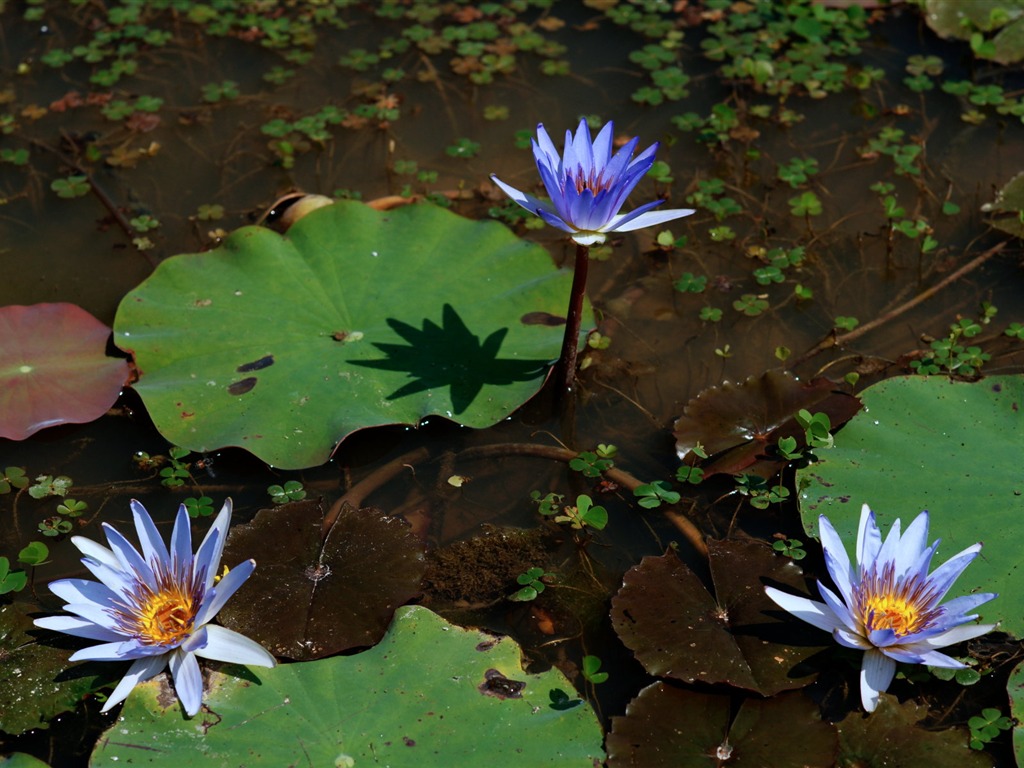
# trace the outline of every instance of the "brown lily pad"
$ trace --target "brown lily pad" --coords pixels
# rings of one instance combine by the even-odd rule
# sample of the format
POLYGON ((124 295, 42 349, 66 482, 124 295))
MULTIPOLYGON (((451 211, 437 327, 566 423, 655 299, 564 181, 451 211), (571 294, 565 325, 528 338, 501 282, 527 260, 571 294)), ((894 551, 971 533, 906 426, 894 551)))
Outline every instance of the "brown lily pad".
POLYGON ((425 563, 423 549, 404 521, 372 508, 358 509, 345 505, 325 539, 321 535, 324 511, 321 501, 310 499, 260 511, 250 523, 233 527, 226 546, 226 563, 252 558, 257 562, 256 570, 240 591, 218 615, 223 624, 254 639, 276 655, 298 660, 315 659, 352 648, 373 646, 384 635, 395 609, 419 594, 425 563))
POLYGON ((729 382, 704 390, 688 403, 674 425, 677 452, 681 459, 691 464, 697 461, 692 449, 699 443, 711 458, 702 465, 705 476, 717 473, 737 474, 741 472, 771 476, 778 468, 778 462, 767 462, 758 467, 758 461, 768 447, 784 437, 795 437, 800 447, 805 447, 804 432, 794 417, 800 409, 828 414, 833 430, 850 419, 860 408, 860 401, 854 396, 835 390, 836 384, 826 378, 817 378, 805 383, 786 371, 774 369, 740 383, 729 382))
POLYGON ((672 552, 660 557, 647 557, 624 576, 623 586, 612 601, 612 623, 620 638, 650 674, 689 682, 724 683, 768 695, 810 684, 813 670, 803 662, 821 649, 822 634, 790 618, 765 596, 764 585, 804 589, 804 575, 795 562, 773 553, 767 545, 751 541, 709 542, 709 560, 715 591, 714 597, 695 573, 672 552))
POLYGON ((0 436, 19 441, 44 428, 66 423, 85 423, 99 418, 114 404, 129 375, 127 360, 106 356, 106 349, 111 330, 85 310, 70 303, 45 303, 27 306, 13 305, 0 308, 0 436))
POLYGON ((709 768, 716 765, 783 768, 801 768, 833 765, 837 747, 837 735, 833 726, 821 721, 816 705, 800 693, 791 693, 765 700, 751 699, 744 701, 730 727, 731 697, 689 691, 658 682, 644 689, 628 706, 624 717, 615 717, 606 744, 609 768, 709 768), (792 735, 799 734, 798 742, 792 735))
POLYGON ((969 749, 967 731, 957 728, 939 731, 927 730, 918 724, 928 715, 928 706, 910 701, 900 704, 894 696, 882 693, 878 708, 869 715, 850 715, 837 725, 840 739, 839 768, 881 768, 885 766, 926 766, 930 768, 991 768, 993 763, 989 755, 969 749))

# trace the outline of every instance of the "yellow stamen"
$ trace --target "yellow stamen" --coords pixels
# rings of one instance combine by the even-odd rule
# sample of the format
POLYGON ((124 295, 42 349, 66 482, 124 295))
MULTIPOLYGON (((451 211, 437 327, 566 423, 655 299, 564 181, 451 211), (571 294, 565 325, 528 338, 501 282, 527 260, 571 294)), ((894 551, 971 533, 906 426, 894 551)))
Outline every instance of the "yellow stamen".
POLYGON ((180 642, 191 633, 195 612, 192 595, 182 591, 177 585, 168 585, 162 591, 146 596, 134 613, 135 634, 146 643, 164 645, 180 642))
POLYGON ((865 625, 868 630, 890 629, 898 636, 904 636, 917 631, 920 616, 917 606, 910 603, 901 596, 892 594, 871 595, 864 606, 865 625))

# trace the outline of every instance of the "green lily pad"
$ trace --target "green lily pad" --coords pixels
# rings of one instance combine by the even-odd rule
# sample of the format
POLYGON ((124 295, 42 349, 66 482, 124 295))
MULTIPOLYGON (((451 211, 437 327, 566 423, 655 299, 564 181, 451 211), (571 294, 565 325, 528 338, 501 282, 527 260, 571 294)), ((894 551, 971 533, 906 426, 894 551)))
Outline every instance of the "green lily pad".
POLYGON ((38 609, 26 603, 17 602, 0 605, 0 661, 4 670, 0 677, 0 731, 16 735, 32 728, 48 728, 50 718, 74 708, 85 694, 102 686, 112 679, 102 668, 111 666, 92 662, 84 664, 69 664, 68 659, 74 649, 81 646, 81 641, 36 629, 29 614, 38 609))
POLYGON ((936 731, 928 730, 918 724, 928 715, 928 706, 911 702, 899 703, 894 696, 882 693, 878 708, 869 715, 852 714, 837 724, 840 741, 838 768, 890 768, 894 766, 926 766, 930 768, 990 768, 994 763, 989 755, 969 749, 966 730, 959 728, 936 731))
POLYGON ((888 530, 895 517, 906 525, 925 508, 931 512, 931 538, 943 538, 936 564, 980 540, 985 544, 982 552, 959 578, 951 594, 998 592, 1000 598, 979 608, 985 622, 1000 620, 1000 629, 1024 638, 1024 595, 1019 567, 1021 542, 1024 538, 1024 481, 1020 461, 1021 440, 1024 435, 1024 376, 992 376, 972 384, 935 377, 911 377, 888 379, 861 392, 864 408, 837 436, 833 450, 819 452, 820 461, 796 473, 804 527, 814 535, 819 514, 827 515, 852 551, 863 502, 875 511, 881 530, 888 530))
POLYGON ((0 308, 0 437, 21 440, 44 428, 60 424, 89 422, 102 416, 115 402, 128 377, 129 370, 127 360, 105 356, 110 329, 80 307, 67 303, 47 303, 27 306, 15 305, 0 308))
POLYGON ((283 235, 252 226, 235 231, 216 251, 171 257, 120 303, 115 322, 115 343, 134 354, 141 378, 135 385, 161 434, 172 442, 198 452, 239 445, 277 467, 301 468, 323 464, 339 441, 354 430, 382 424, 415 423, 436 414, 472 427, 486 427, 499 422, 536 392, 559 353, 564 321, 572 275, 554 268, 544 248, 519 239, 498 222, 475 222, 425 203, 382 213, 350 200, 325 206, 305 216, 283 235))
POLYGON ((1001 188, 997 192, 994 202, 984 205, 982 210, 993 215, 989 223, 995 228, 1019 238, 1024 238, 1024 172, 1015 176, 1001 188))
POLYGON ((923 15, 928 25, 941 37, 971 40, 973 35, 981 35, 990 46, 972 46, 979 57, 992 60, 1002 64, 1010 64, 1024 59, 1024 0, 925 0, 923 15))
POLYGON ((788 619, 764 593, 765 584, 804 589, 803 571, 790 559, 774 554, 769 546, 753 541, 709 542, 709 562, 716 595, 709 593, 698 576, 672 552, 660 557, 647 557, 625 575, 622 587, 612 601, 611 620, 618 635, 650 674, 674 678, 685 682, 724 683, 769 695, 810 684, 812 670, 802 663, 823 647, 807 643, 807 633, 788 619))
POLYGON ((48 764, 43 762, 32 756, 24 753, 14 753, 8 756, 0 756, 0 768, 49 768, 48 764))
POLYGON ((710 768, 717 765, 752 766, 778 768, 801 768, 832 765, 838 748, 835 728, 820 719, 817 706, 802 694, 786 694, 765 700, 751 699, 744 701, 730 726, 731 702, 729 697, 684 690, 659 682, 646 687, 628 706, 624 717, 615 717, 607 742, 609 768, 710 768))
POLYGON ((99 741, 89 764, 109 766, 115 758, 122 763, 180 767, 183 756, 202 748, 204 765, 290 766, 382 766, 403 767, 487 765, 491 768, 542 768, 550 766, 592 768, 603 760, 601 729, 592 708, 577 699, 570 683, 557 669, 533 675, 523 671, 521 652, 513 640, 455 626, 423 607, 401 607, 387 635, 376 647, 356 655, 280 666, 270 670, 240 670, 240 676, 213 671, 203 709, 195 718, 185 719, 175 698, 160 696, 165 675, 137 687, 127 699, 118 722, 99 741))
POLYGON ((423 545, 412 535, 406 522, 373 509, 343 508, 325 538, 321 533, 323 510, 321 501, 302 501, 260 511, 251 522, 231 528, 224 558, 228 563, 253 558, 258 565, 237 596, 217 614, 221 623, 254 639, 277 656, 303 660, 318 658, 352 648, 372 646, 385 634, 395 608, 418 595, 425 568, 423 545))
POLYGON ((1012 739, 1014 755, 1018 766, 1024 765, 1024 662, 1014 667, 1008 679, 1007 690, 1010 703, 1010 713, 1014 721, 1012 732, 1012 739))

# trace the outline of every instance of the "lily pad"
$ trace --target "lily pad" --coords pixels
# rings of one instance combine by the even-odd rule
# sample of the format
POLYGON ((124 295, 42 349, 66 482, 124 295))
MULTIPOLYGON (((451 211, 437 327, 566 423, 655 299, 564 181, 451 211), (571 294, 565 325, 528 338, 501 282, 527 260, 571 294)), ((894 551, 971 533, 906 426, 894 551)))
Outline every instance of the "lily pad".
POLYGON ((1014 177, 997 192, 994 202, 984 205, 982 210, 993 215, 989 223, 995 228, 1019 238, 1024 238, 1024 173, 1020 173, 1014 177))
POLYGON ((991 756, 969 749, 966 730, 957 728, 938 731, 928 730, 919 725, 929 712, 926 705, 907 702, 900 704, 894 696, 882 693, 878 708, 868 716, 852 714, 837 725, 840 738, 839 768, 889 768, 893 766, 927 766, 931 768, 990 768, 993 764, 991 756))
POLYGON ((112 679, 101 671, 102 665, 95 663, 69 664, 68 659, 74 648, 80 647, 80 641, 44 632, 35 628, 29 613, 38 609, 26 603, 16 602, 0 605, 0 661, 4 670, 0 677, 0 731, 17 734, 33 728, 47 728, 51 718, 63 712, 73 709, 84 695, 108 682, 112 679))
POLYGON ((936 377, 904 377, 885 380, 861 392, 865 410, 853 418, 836 438, 834 449, 821 452, 820 461, 796 473, 803 526, 814 535, 819 514, 827 515, 850 548, 855 540, 862 502, 873 508, 883 531, 898 517, 906 525, 923 509, 931 511, 931 538, 943 539, 936 563, 981 540, 985 547, 958 580, 950 596, 975 592, 998 592, 1000 598, 978 608, 986 622, 999 620, 1000 629, 1024 638, 1024 595, 1019 567, 1021 542, 1024 538, 1024 474, 1020 471, 1021 439, 1024 434, 1024 376, 991 376, 973 384, 936 377))
POLYGON ((609 768, 708 768, 719 765, 784 768, 833 765, 837 747, 837 736, 834 727, 820 719, 816 705, 801 694, 786 694, 766 700, 749 699, 744 701, 730 727, 731 702, 729 697, 688 691, 659 682, 645 688, 628 706, 624 717, 615 717, 607 742, 609 768))
POLYGON ((650 674, 689 682, 724 683, 768 695, 810 684, 812 670, 802 663, 823 647, 808 644, 807 633, 798 627, 769 600, 764 591, 765 584, 804 589, 803 571, 791 560, 774 554, 770 547, 754 541, 728 541, 708 543, 710 567, 716 595, 711 596, 697 575, 672 552, 660 557, 647 557, 625 575, 622 587, 612 601, 611 619, 618 635, 650 674))
POLYGON ((105 354, 110 329, 80 307, 67 303, 47 303, 27 306, 15 305, 0 308, 0 436, 19 441, 44 428, 60 424, 89 422, 102 416, 115 402, 128 377, 129 370, 127 360, 109 357, 105 354))
POLYGON ((115 322, 116 344, 133 352, 141 377, 135 385, 160 432, 172 442, 198 452, 239 445, 271 464, 291 469, 321 465, 343 437, 355 430, 380 424, 417 423, 428 415, 440 415, 472 427, 487 427, 502 420, 540 389, 550 363, 558 357, 563 329, 537 317, 564 318, 572 275, 554 268, 544 248, 519 239, 499 222, 475 222, 425 203, 380 213, 358 202, 341 201, 308 213, 283 236, 263 228, 245 227, 230 235, 216 251, 171 257, 120 303, 115 322))
POLYGON ((98 741, 90 766, 145 762, 149 766, 178 766, 201 745, 204 765, 291 766, 338 766, 387 765, 393 768, 486 765, 492 768, 592 768, 603 760, 602 733, 592 708, 576 698, 571 684, 556 668, 537 675, 523 671, 521 651, 511 639, 456 627, 423 607, 400 608, 388 633, 378 646, 356 655, 247 671, 237 677, 227 673, 236 667, 210 674, 204 709, 195 718, 185 719, 175 698, 160 696, 165 675, 137 687, 127 699, 118 722, 98 741))
POLYGON ((1007 690, 1010 703, 1010 713, 1014 721, 1012 733, 1013 749, 1016 761, 1018 766, 1024 765, 1024 662, 1014 667, 1008 679, 1007 690))
POLYGON ((771 475, 778 471, 779 462, 767 462, 758 468, 758 457, 763 456, 770 445, 785 437, 795 437, 802 448, 805 444, 804 431, 795 419, 797 412, 802 409, 828 413, 833 428, 847 421, 859 408, 858 398, 835 390, 836 385, 828 379, 817 378, 805 383, 786 371, 774 369, 739 383, 728 382, 706 389, 690 401, 674 425, 677 452, 681 460, 691 463, 697 459, 691 452, 698 443, 711 458, 702 465, 705 476, 720 472, 771 475))
POLYGON ((1010 64, 1024 59, 1024 0, 929 0, 924 1, 924 17, 929 27, 941 37, 971 40, 975 34, 984 39, 987 45, 975 45, 972 40, 972 48, 979 57, 995 61, 1002 64, 1010 64))
POLYGON ((250 523, 232 527, 226 547, 225 559, 230 562, 253 557, 258 565, 238 596, 218 613, 221 623, 256 640, 277 656, 299 659, 313 659, 357 647, 368 647, 379 641, 390 623, 395 608, 419 594, 421 580, 426 568, 422 545, 411 533, 404 519, 386 516, 377 509, 343 508, 325 539, 321 533, 323 510, 321 501, 303 501, 260 511, 250 523))
POLYGON ((14 753, 8 756, 0 756, 0 768, 49 768, 48 764, 41 761, 30 755, 23 753, 14 753))

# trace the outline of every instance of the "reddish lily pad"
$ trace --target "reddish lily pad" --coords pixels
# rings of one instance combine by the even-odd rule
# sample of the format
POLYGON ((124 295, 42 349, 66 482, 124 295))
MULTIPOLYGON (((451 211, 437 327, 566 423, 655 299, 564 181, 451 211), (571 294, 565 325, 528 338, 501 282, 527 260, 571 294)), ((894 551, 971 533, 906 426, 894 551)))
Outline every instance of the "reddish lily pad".
POLYGON ((111 330, 86 311, 70 303, 46 303, 26 306, 14 305, 0 308, 0 436, 21 441, 43 428, 66 423, 85 423, 99 418, 113 405, 128 377, 127 360, 109 357, 105 353, 111 330))
POLYGON ((743 703, 730 727, 731 702, 729 697, 688 691, 659 682, 644 689, 628 706, 624 717, 615 717, 606 744, 609 768, 709 768, 716 765, 785 768, 832 765, 836 754, 837 737, 834 727, 820 719, 816 705, 801 694, 786 694, 767 700, 750 699, 743 703))
POLYGON ((802 663, 821 649, 819 633, 810 634, 784 614, 765 596, 764 585, 783 585, 803 590, 804 580, 801 569, 789 559, 774 554, 768 546, 754 541, 709 542, 709 560, 716 596, 710 594, 698 576, 672 552, 660 557, 647 557, 625 575, 622 589, 613 599, 611 617, 616 632, 650 674, 689 682, 724 683, 768 695, 810 684, 812 671, 802 663))
POLYGON ((757 463, 768 447, 784 437, 796 437, 801 448, 805 445, 804 432, 794 417, 800 409, 828 413, 833 429, 849 420, 861 408, 857 397, 834 390, 836 385, 825 377, 803 382, 788 372, 774 369, 740 383, 727 383, 706 389, 689 402, 674 426, 678 455, 689 463, 696 460, 691 451, 699 443, 712 459, 702 465, 705 476, 717 473, 748 473, 768 476, 778 471, 778 462, 757 463))
POLYGON ((894 696, 882 693, 878 708, 869 715, 850 715, 837 725, 840 741, 839 768, 879 768, 894 766, 926 766, 930 768, 991 768, 993 763, 989 755, 969 749, 968 734, 964 729, 927 730, 919 724, 928 714, 928 706, 907 701, 901 705, 894 696))
POLYGON ((231 562, 252 557, 258 565, 239 595, 219 613, 221 623, 258 641, 276 655, 299 660, 315 659, 352 648, 372 646, 384 635, 396 607, 418 595, 425 566, 423 547, 402 520, 373 509, 343 508, 325 539, 320 533, 324 514, 321 501, 302 501, 260 511, 250 523, 233 527, 226 546, 225 560, 231 562))

